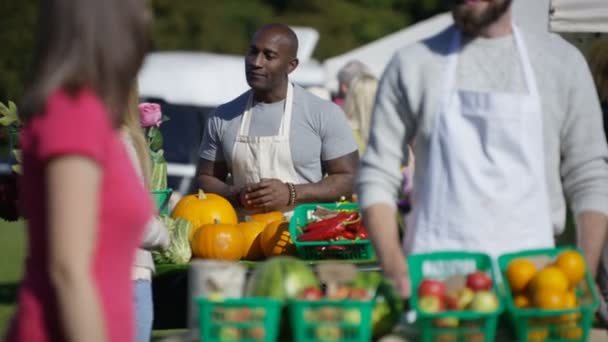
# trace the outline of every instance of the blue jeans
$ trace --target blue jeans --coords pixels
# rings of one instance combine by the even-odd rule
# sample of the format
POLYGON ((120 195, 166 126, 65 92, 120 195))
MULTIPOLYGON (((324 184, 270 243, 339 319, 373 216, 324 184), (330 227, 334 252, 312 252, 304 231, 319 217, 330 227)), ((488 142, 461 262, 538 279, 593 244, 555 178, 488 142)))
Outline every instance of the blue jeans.
POLYGON ((151 335, 153 319, 152 285, 150 280, 139 279, 134 281, 134 297, 135 311, 136 333, 136 342, 149 342, 151 339, 151 335))

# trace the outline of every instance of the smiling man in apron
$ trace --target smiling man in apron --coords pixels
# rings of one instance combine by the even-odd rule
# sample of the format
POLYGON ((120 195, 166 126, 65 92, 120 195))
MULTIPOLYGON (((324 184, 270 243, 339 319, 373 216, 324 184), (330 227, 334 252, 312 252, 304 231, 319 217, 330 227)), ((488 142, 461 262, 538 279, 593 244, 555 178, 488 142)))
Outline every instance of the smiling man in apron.
POLYGON ((217 193, 227 198, 236 206, 241 219, 247 214, 274 211, 287 212, 300 203, 337 201, 343 196, 350 198, 358 159, 357 147, 344 114, 339 107, 310 93, 304 89, 289 82, 288 76, 297 66, 297 36, 288 26, 277 24, 263 26, 254 36, 245 59, 246 78, 251 89, 232 101, 218 107, 210 116, 201 146, 198 173, 199 184, 206 192, 217 193), (226 178, 230 171, 233 181, 228 185, 226 178))
POLYGON ((366 223, 385 273, 396 281, 403 296, 409 296, 410 288, 395 221, 385 219, 395 216, 395 196, 400 181, 399 166, 407 162, 407 145, 414 142, 417 168, 414 178, 414 202, 403 245, 406 254, 442 250, 483 251, 493 256, 525 249, 553 247, 555 234, 562 233, 565 222, 565 194, 577 219, 578 240, 593 273, 597 270, 598 260, 606 235, 608 216, 608 154, 596 92, 584 59, 577 50, 552 33, 538 36, 522 31, 512 24, 510 0, 454 0, 451 4, 455 25, 424 41, 402 49, 396 53, 383 76, 374 109, 369 145, 362 160, 356 187, 366 223))

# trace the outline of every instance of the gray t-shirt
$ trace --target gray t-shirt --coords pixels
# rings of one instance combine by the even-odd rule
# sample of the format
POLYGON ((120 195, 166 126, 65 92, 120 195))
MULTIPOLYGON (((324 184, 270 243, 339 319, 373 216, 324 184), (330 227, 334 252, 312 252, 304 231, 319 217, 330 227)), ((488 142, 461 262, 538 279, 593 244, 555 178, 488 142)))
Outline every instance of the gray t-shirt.
MULTIPOLYGON (((355 151, 357 147, 344 113, 337 105, 318 97, 294 84, 294 99, 292 117, 290 129, 290 147, 296 171, 302 183, 312 183, 320 181, 324 177, 321 162, 338 158, 355 151)), ((230 171, 231 168, 233 146, 241 124, 241 119, 250 93, 249 90, 232 101, 218 107, 210 116, 202 141, 200 151, 200 157, 207 160, 216 161, 226 161, 230 171)), ((249 132, 249 136, 269 136, 278 134, 280 124, 284 108, 284 101, 272 103, 253 103, 249 132)))

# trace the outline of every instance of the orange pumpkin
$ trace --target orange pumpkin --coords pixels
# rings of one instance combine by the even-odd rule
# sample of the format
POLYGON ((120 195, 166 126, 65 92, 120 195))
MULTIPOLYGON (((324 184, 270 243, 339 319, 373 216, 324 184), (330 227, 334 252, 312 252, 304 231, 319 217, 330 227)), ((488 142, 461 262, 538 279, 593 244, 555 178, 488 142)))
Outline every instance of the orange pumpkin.
POLYGON ((208 224, 200 227, 193 237, 191 243, 191 248, 194 256, 206 259, 228 260, 235 261, 240 260, 243 254, 244 243, 244 239, 240 228, 233 224, 208 224))
POLYGON ((255 221, 251 221, 249 222, 242 222, 237 225, 243 235, 244 244, 243 253, 243 259, 248 260, 258 260, 263 258, 264 254, 261 247, 260 238, 261 234, 265 228, 265 224, 255 221))
POLYGON ((260 243, 265 256, 268 257, 282 255, 295 255, 296 250, 290 235, 289 228, 289 221, 281 220, 277 220, 268 224, 260 236, 260 243))
POLYGON ((280 220, 284 220, 284 216, 282 212, 278 211, 271 211, 273 212, 262 213, 250 215, 247 218, 248 221, 255 221, 263 223, 264 225, 268 225, 270 223, 274 221, 280 220))
POLYGON ((198 194, 194 194, 183 197, 177 204, 173 210, 172 215, 173 219, 182 218, 190 222, 193 225, 189 236, 190 242, 198 229, 202 225, 219 223, 226 224, 237 224, 238 220, 236 212, 234 208, 229 201, 219 195, 210 193, 206 194, 200 189, 198 194))

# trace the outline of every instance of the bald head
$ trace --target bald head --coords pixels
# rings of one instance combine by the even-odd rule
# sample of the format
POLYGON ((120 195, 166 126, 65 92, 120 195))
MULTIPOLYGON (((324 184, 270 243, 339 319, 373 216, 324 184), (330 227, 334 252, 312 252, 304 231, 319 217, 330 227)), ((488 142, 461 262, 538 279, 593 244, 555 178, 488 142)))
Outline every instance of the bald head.
POLYGON ((295 33, 289 26, 283 24, 273 23, 262 26, 253 36, 252 41, 255 41, 263 36, 269 38, 274 41, 286 48, 286 52, 288 52, 290 58, 296 58, 298 49, 298 39, 295 33))
POLYGON ((269 24, 262 27, 253 35, 248 52, 245 58, 245 65, 247 82, 253 90, 257 100, 268 102, 279 99, 283 99, 287 88, 288 76, 298 65, 297 53, 298 45, 297 35, 287 26, 282 24, 269 24))

